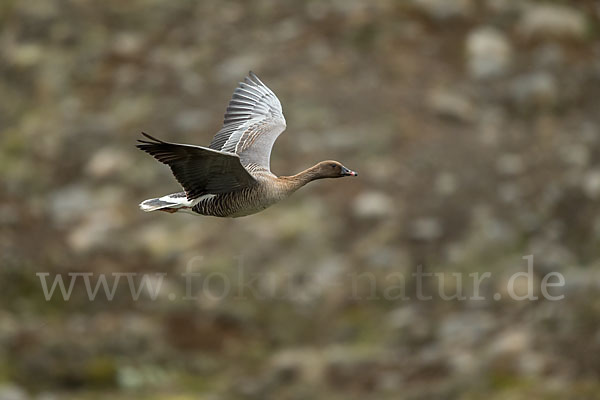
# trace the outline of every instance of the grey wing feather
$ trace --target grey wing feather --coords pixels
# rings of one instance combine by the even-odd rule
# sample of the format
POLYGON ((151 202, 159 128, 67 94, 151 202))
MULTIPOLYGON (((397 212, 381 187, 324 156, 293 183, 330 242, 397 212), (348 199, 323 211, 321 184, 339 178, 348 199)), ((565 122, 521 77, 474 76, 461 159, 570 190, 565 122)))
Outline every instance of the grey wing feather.
POLYGON ((250 71, 249 75, 235 90, 226 112, 222 129, 214 137, 209 147, 216 150, 238 154, 243 165, 255 164, 269 170, 271 149, 276 139, 286 129, 286 123, 280 102, 276 96, 255 74, 250 71))
POLYGON ((217 194, 240 190, 258 183, 241 164, 240 159, 238 155, 198 146, 179 144, 165 142, 143 133, 150 141, 140 140, 136 147, 148 153, 161 162, 169 166, 178 182, 182 185, 189 200, 197 198, 205 194, 217 194))

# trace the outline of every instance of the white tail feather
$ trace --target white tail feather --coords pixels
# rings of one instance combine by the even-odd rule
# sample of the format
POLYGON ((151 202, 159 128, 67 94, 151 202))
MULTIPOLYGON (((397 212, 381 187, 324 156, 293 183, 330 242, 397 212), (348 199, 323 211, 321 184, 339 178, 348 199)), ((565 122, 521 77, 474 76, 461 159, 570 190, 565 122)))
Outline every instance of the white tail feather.
POLYGON ((160 199, 154 198, 156 199, 150 199, 146 200, 139 204, 140 209, 146 212, 149 212, 157 210, 164 208, 169 208, 176 205, 173 203, 161 201, 160 199))
POLYGON ((148 199, 139 204, 140 209, 146 212, 154 211, 166 208, 174 209, 178 209, 183 208, 188 209, 196 205, 200 201, 207 198, 213 197, 216 195, 210 194, 204 195, 197 199, 189 200, 185 196, 180 193, 167 195, 159 198, 148 199))

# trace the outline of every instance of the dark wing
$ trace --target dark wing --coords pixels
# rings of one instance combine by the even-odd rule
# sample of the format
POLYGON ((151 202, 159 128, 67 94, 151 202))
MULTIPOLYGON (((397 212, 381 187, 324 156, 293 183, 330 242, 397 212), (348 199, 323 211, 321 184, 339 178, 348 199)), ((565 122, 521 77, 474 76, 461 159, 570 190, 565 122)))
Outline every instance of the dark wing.
POLYGON ((273 144, 277 138, 286 128, 286 123, 280 102, 276 96, 255 74, 250 71, 244 82, 240 82, 233 95, 226 112, 222 129, 215 135, 209 147, 215 150, 239 154, 243 166, 256 165, 270 171, 270 156, 273 144))
POLYGON ((141 133, 150 140, 137 140, 141 142, 135 146, 151 155, 159 161, 169 166, 178 182, 182 185, 189 200, 197 198, 205 194, 216 194, 236 191, 254 185, 256 181, 241 164, 238 155, 197 146, 164 142, 145 133, 141 133))

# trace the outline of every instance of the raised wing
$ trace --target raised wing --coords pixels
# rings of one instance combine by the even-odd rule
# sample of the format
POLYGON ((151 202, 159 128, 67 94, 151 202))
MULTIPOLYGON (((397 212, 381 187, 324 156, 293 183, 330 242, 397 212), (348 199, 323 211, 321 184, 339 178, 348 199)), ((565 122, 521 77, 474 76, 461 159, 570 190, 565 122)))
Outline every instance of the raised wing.
POLYGON ((148 153, 161 162, 169 166, 177 180, 183 187, 189 200, 197 198, 205 194, 219 194, 239 190, 254 185, 256 181, 241 164, 239 156, 235 154, 197 146, 164 142, 145 133, 141 133, 150 140, 140 140, 136 147, 148 153))
POLYGON ((244 82, 240 82, 233 95, 226 112, 222 129, 215 135, 209 147, 215 150, 238 154, 242 164, 247 167, 262 167, 270 172, 270 156, 273 144, 277 138, 286 128, 286 123, 280 102, 276 96, 254 73, 250 71, 244 82))

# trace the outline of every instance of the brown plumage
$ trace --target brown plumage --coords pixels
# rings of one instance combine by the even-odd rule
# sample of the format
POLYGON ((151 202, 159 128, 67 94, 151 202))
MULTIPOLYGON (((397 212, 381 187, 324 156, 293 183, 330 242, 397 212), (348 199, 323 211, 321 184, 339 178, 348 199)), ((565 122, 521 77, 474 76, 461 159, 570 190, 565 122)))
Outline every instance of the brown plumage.
POLYGON ((295 175, 278 177, 270 171, 270 155, 273 144, 286 127, 280 102, 272 91, 252 72, 235 90, 226 112, 222 129, 216 134, 208 148, 197 146, 165 142, 144 133, 146 140, 139 140, 137 147, 151 155, 159 161, 169 166, 178 181, 185 191, 141 202, 140 208, 145 211, 160 210, 170 212, 184 211, 202 215, 222 217, 239 217, 256 213, 287 197, 306 184, 316 179, 358 176, 356 172, 349 170, 337 161, 324 161, 295 175))

